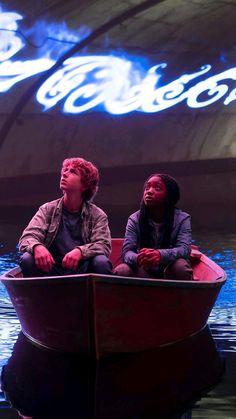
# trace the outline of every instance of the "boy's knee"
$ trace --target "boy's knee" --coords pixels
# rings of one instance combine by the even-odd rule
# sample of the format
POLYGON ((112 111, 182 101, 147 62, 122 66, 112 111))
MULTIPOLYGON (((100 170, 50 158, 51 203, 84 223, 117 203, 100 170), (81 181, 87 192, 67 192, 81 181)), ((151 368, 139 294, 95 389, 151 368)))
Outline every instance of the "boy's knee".
POLYGON ((104 274, 111 275, 112 273, 112 265, 110 260, 104 255, 98 255, 92 258, 90 263, 91 265, 91 269, 93 273, 104 274))
POLYGON ((23 254, 20 259, 20 265, 21 269, 23 268, 27 268, 34 267, 35 264, 33 255, 27 252, 23 253, 23 254))
POLYGON ((24 277, 38 276, 39 275, 39 271, 37 270, 35 265, 34 256, 31 254, 27 252, 26 252, 21 256, 19 264, 20 266, 24 277))

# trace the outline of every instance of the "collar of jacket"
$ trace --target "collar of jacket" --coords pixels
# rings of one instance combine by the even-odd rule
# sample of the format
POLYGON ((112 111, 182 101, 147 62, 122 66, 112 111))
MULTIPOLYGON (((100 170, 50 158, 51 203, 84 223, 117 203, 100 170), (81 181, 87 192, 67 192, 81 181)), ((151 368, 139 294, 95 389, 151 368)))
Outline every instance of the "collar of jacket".
MULTIPOLYGON (((82 217, 86 216, 89 212, 90 202, 86 201, 84 201, 82 206, 81 215, 82 217)), ((56 213, 58 214, 62 211, 63 205, 63 197, 61 197, 58 201, 58 203, 56 209, 56 213)))

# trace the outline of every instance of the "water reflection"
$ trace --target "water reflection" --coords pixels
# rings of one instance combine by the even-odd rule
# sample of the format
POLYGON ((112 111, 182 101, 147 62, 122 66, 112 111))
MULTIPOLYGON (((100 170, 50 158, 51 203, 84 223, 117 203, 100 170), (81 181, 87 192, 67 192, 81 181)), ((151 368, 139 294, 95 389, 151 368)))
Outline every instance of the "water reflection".
POLYGON ((41 419, 74 417, 76 411, 78 417, 94 419, 139 419, 188 418, 187 412, 183 417, 185 411, 190 409, 193 403, 203 395, 220 380, 224 370, 224 362, 217 351, 209 329, 205 328, 202 332, 179 343, 154 350, 137 354, 130 354, 104 358, 98 362, 82 358, 77 355, 57 353, 37 347, 20 333, 10 358, 2 370, 1 383, 2 389, 12 406, 25 416, 41 419))

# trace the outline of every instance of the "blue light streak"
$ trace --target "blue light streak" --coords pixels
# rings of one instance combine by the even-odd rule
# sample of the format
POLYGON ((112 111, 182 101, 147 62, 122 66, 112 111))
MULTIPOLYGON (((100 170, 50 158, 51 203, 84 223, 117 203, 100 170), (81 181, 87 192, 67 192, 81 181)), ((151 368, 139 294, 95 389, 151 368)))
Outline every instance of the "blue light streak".
MULTIPOLYGON (((128 59, 112 55, 98 55, 84 56, 75 56, 64 61, 62 68, 58 70, 44 82, 38 90, 36 96, 37 102, 43 106, 45 111, 54 107, 63 101, 62 108, 63 113, 78 114, 94 109, 99 109, 115 115, 127 114, 135 111, 147 113, 156 113, 172 107, 184 101, 191 108, 202 108, 210 105, 224 97, 223 105, 227 105, 236 99, 236 88, 229 92, 227 81, 236 80, 236 66, 200 81, 193 86, 192 81, 203 76, 211 70, 211 65, 204 65, 197 71, 191 74, 185 74, 165 85, 161 85, 161 75, 168 64, 160 63, 146 70, 136 65, 135 60, 128 59)), ((20 53, 27 45, 18 32, 18 22, 24 18, 19 14, 14 12, 4 12, 0 10, 0 92, 7 92, 17 83, 50 69, 55 64, 63 48, 58 48, 58 56, 55 58, 55 46, 46 50, 44 44, 39 58, 30 59, 15 59, 16 54, 20 53)), ((67 33, 67 39, 76 39, 71 35, 67 33)), ((61 35, 58 33, 58 41, 62 42, 61 35)), ((65 40, 65 26, 63 26, 63 35, 65 40)))

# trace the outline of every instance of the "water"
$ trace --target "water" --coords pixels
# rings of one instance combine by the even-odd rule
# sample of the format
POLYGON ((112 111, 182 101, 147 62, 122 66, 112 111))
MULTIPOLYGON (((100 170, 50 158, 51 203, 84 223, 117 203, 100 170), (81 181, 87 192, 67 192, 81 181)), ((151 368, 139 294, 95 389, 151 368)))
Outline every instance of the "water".
MULTIPOLYGON (((116 360, 108 366, 103 364, 92 368, 85 363, 87 368, 83 376, 85 381, 78 382, 78 376, 71 376, 70 394, 75 383, 84 393, 84 388, 90 388, 89 395, 90 403, 86 406, 81 402, 81 408, 85 416, 77 416, 82 418, 94 417, 91 409, 97 406, 96 417, 105 419, 109 412, 110 418, 159 418, 227 418, 231 419, 236 418, 236 233, 216 233, 203 231, 195 234, 195 243, 199 246, 201 251, 210 257, 227 272, 228 279, 219 296, 209 319, 210 330, 218 351, 212 350, 213 346, 208 335, 208 343, 197 340, 192 344, 187 341, 181 350, 183 354, 189 344, 188 356, 178 361, 179 351, 178 347, 172 349, 174 353, 161 352, 150 354, 145 358, 134 358, 116 360), (187 358, 190 364, 186 366, 186 372, 199 362, 199 366, 193 372, 192 378, 189 383, 183 379, 189 390, 190 384, 197 383, 197 378, 203 367, 205 384, 213 388, 204 392, 199 388, 195 388, 195 393, 199 396, 191 401, 190 393, 188 404, 184 397, 186 390, 183 383, 181 396, 186 410, 174 404, 174 413, 167 413, 167 407, 171 400, 175 402, 172 389, 171 397, 166 382, 155 382, 150 389, 138 386, 139 379, 143 382, 150 380, 152 370, 156 368, 155 380, 161 365, 170 365, 171 359, 177 360, 169 373, 168 380, 175 388, 179 387, 179 381, 175 383, 177 373, 179 380, 187 358), (117 387, 114 383, 114 377, 126 388, 126 392, 116 395, 117 387), (115 399, 119 400, 122 406, 113 410, 115 399), (174 371, 174 365, 179 362, 182 366, 179 372, 174 371), (160 360, 156 365, 148 363, 147 359, 160 360), (213 358, 216 362, 212 371, 208 371, 213 358), (225 359, 225 371, 222 377, 222 360, 225 359), (138 411, 132 410, 133 404, 139 406, 138 411), (153 388, 158 389, 158 393, 161 398, 157 398, 157 390, 154 396, 153 388), (137 380, 131 380, 130 369, 137 380), (205 352, 204 367, 202 354, 203 347, 205 352), (148 411, 143 417, 141 413, 144 408, 148 411), (160 405, 163 409, 166 401, 166 410, 160 411, 160 405), (145 376, 145 372, 149 367, 149 376, 145 376), (91 394, 96 395, 91 402, 91 394), (113 371, 112 379, 109 371, 113 371), (202 356, 198 359, 198 352, 202 356), (123 383, 124 375, 127 379, 123 383), (101 387, 106 394, 102 394, 101 387), (133 395, 131 388, 135 389, 133 395)), ((68 375, 68 367, 70 372, 80 368, 78 359, 66 359, 61 355, 58 360, 50 354, 44 354, 36 348, 30 350, 20 333, 20 326, 10 302, 4 287, 0 284, 0 371, 6 363, 9 369, 13 364, 15 372, 19 365, 15 363, 19 357, 19 353, 27 353, 28 359, 21 359, 19 377, 23 377, 23 384, 32 379, 36 383, 36 374, 32 373, 32 369, 28 371, 28 362, 35 364, 34 358, 40 360, 40 374, 44 365, 59 365, 61 380, 64 374, 68 375), (17 340, 13 353, 12 349, 17 340)), ((10 223, 5 220, 0 221, 2 236, 0 247, 0 274, 16 266, 19 255, 15 245, 21 226, 10 223)), ((56 406, 61 403, 49 389, 46 397, 42 386, 40 391, 37 387, 39 406, 46 401, 45 397, 54 401, 54 412, 51 417, 59 417, 55 412, 56 406)), ((9 418, 19 417, 15 411, 9 409, 9 404, 5 399, 4 394, 0 392, 0 419, 7 412, 9 418)), ((47 368, 45 379, 52 384, 57 376, 53 367, 50 376, 47 368)), ((65 390, 64 395, 65 399, 72 396, 65 390)), ((62 398, 62 388, 59 393, 62 398)))
POLYGON ((209 323, 211 327, 211 331, 218 345, 219 349, 229 352, 236 352, 236 233, 218 233, 220 234, 203 232, 197 235, 196 242, 200 247, 201 251, 211 258, 225 270, 227 274, 227 281, 220 294, 213 309, 209 319, 209 323))

